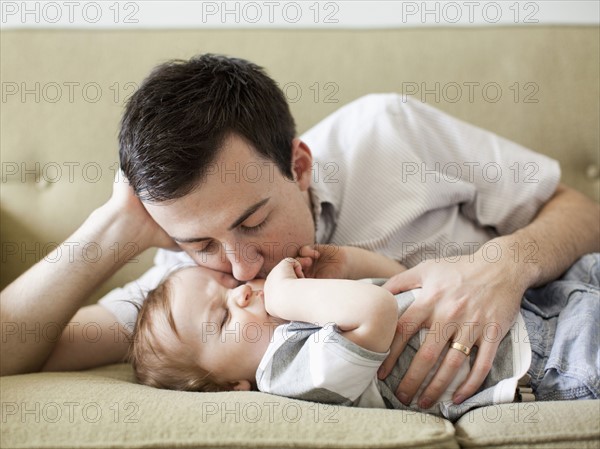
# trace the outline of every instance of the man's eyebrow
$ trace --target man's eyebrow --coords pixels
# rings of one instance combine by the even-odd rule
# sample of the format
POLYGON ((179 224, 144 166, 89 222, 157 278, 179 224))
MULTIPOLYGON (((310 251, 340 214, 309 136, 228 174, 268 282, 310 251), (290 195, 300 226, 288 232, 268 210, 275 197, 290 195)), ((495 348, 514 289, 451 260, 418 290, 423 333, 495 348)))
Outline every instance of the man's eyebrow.
POLYGON ((236 220, 235 220, 233 224, 228 227, 228 230, 232 230, 238 226, 242 223, 250 216, 267 203, 271 199, 269 197, 262 200, 246 209, 242 215, 236 220))
MULTIPOLYGON (((228 230, 231 230, 238 226, 242 223, 250 216, 267 203, 270 199, 270 196, 252 205, 245 210, 228 228, 228 230)), ((182 238, 171 236, 173 240, 179 243, 196 243, 207 240, 211 240, 211 237, 204 237, 182 238)))

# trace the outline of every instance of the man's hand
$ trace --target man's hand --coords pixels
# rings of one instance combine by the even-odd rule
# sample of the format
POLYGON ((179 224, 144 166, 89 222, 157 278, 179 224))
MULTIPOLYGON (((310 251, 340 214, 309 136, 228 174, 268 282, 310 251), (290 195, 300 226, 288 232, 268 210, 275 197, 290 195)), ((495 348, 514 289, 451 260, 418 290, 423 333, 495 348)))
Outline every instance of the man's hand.
POLYGON ((141 251, 153 247, 165 248, 175 250, 181 250, 178 246, 156 222, 152 218, 148 213, 139 199, 135 195, 133 190, 122 171, 119 171, 115 177, 112 196, 106 204, 106 206, 114 208, 127 216, 130 226, 135 230, 137 237, 136 243, 141 251))
MULTIPOLYGON (((428 260, 407 271, 393 277, 383 286, 393 293, 422 287, 421 294, 400 318, 390 354, 380 369, 378 375, 381 380, 388 375, 410 338, 421 328, 430 329, 425 340, 421 346, 396 391, 396 395, 403 404, 409 404, 448 343, 456 342, 468 348, 477 347, 476 359, 468 377, 455 393, 453 399, 457 404, 474 394, 481 385, 490 370, 500 342, 513 324, 519 308, 522 296, 527 286, 519 283, 519 267, 509 256, 510 252, 504 247, 504 256, 492 264, 487 256, 489 242, 474 254, 461 257, 458 261, 428 260)), ((436 373, 419 398, 419 407, 428 408, 435 403, 448 386, 462 364, 468 361, 469 357, 459 350, 449 349, 436 373)))

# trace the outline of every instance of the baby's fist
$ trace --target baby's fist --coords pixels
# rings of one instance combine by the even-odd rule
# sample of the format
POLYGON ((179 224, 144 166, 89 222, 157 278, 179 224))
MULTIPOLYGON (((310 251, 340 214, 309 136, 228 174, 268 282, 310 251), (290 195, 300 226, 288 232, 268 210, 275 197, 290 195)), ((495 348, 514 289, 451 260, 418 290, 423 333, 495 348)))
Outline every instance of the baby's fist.
POLYGON ((284 259, 275 266, 268 275, 266 280, 267 282, 271 281, 271 282, 279 280, 290 279, 304 278, 304 274, 300 262, 293 258, 289 257, 284 259))

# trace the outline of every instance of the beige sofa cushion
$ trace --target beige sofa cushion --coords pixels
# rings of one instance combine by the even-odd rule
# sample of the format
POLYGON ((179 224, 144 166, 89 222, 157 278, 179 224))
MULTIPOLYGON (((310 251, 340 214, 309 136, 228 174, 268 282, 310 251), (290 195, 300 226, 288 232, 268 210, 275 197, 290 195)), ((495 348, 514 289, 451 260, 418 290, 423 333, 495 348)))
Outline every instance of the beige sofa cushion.
POLYGON ((597 448, 600 441, 600 401, 542 402, 503 405, 474 410, 460 419, 455 429, 449 421, 420 413, 389 410, 336 407, 289 399, 257 392, 196 393, 161 390, 135 384, 130 365, 118 364, 82 372, 70 373, 40 373, 0 378, 2 405, 2 428, 0 448, 159 447, 207 448, 214 447, 265 448, 290 446, 308 448, 331 447, 358 448, 489 448, 541 447, 546 448, 597 448))
POLYGON ((389 410, 336 407, 288 399, 257 392, 196 393, 159 390, 134 383, 130 365, 120 364, 78 373, 39 373, 1 378, 3 419, 0 446, 4 448, 159 447, 212 448, 271 448, 289 446, 311 448, 329 447, 370 448, 458 448, 451 422, 426 415, 389 410))
POLYGON ((528 448, 564 448, 575 449, 582 448, 597 449, 600 445, 600 400, 584 401, 534 402, 515 404, 507 404, 477 409, 462 417, 456 424, 456 439, 462 448, 501 448, 505 449, 528 448))

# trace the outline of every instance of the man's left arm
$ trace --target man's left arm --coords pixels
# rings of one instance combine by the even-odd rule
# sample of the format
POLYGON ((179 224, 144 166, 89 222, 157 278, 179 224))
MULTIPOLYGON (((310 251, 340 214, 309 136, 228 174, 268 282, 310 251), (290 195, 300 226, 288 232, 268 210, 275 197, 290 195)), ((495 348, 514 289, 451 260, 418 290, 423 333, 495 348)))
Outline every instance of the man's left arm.
MULTIPOLYGON (((476 359, 468 377, 456 392, 453 399, 457 404, 474 394, 490 371, 499 344, 512 325, 518 312, 523 294, 527 288, 542 285, 558 277, 583 254, 600 251, 600 206, 575 190, 560 184, 553 196, 541 209, 532 222, 511 234, 492 239, 473 254, 463 256, 456 262, 428 260, 390 279, 385 286, 394 293, 419 287, 423 289, 419 301, 414 303, 402 316, 398 324, 398 333, 392 345, 391 352, 379 372, 380 379, 387 376, 410 338, 418 329, 425 327, 431 329, 395 393, 401 402, 409 404, 448 342, 457 342, 469 348, 478 347, 476 359)), ((449 350, 437 372, 420 397, 420 406, 426 408, 438 399, 467 358, 460 350, 449 350)))
POLYGON ((529 261, 523 253, 516 260, 521 263, 522 275, 526 281, 526 288, 540 286, 558 278, 562 274, 579 258, 585 254, 600 251, 600 205, 579 192, 560 183, 554 195, 546 204, 531 223, 511 235, 500 237, 494 240, 505 245, 518 245, 523 249, 528 243, 535 247, 535 252, 529 261))

